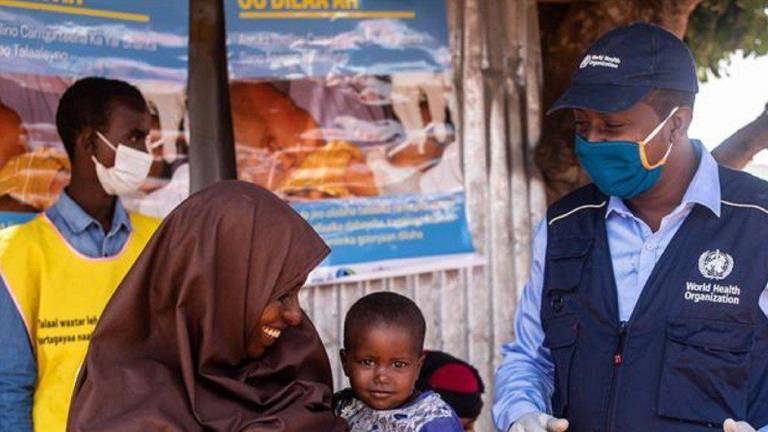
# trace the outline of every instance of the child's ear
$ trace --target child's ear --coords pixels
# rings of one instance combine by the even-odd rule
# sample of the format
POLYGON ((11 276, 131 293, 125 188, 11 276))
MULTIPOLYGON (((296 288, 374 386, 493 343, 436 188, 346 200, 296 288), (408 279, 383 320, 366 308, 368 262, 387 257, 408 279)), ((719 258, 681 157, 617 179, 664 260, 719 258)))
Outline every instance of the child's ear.
POLYGON ((419 373, 422 367, 426 356, 426 352, 422 352, 422 354, 419 358, 417 362, 417 367, 419 371, 419 373))
POLYGON ((343 371, 345 375, 345 376, 349 377, 348 366, 347 352, 343 349, 340 349, 339 354, 342 366, 343 371))

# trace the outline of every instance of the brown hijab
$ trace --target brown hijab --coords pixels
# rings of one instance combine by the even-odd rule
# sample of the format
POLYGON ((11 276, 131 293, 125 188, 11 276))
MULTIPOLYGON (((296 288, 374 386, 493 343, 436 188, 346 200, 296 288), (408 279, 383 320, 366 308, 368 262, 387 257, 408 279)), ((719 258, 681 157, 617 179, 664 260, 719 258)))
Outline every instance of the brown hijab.
POLYGON ((308 274, 330 251, 321 239, 297 213, 270 192, 244 182, 222 182, 190 197, 168 216, 117 290, 98 323, 74 391, 68 422, 68 431, 345 431, 346 424, 332 415, 330 398, 332 382, 329 362, 321 342, 309 319, 304 317, 300 326, 287 328, 260 358, 248 358, 247 345, 257 338, 260 317, 267 304, 304 282, 308 274))

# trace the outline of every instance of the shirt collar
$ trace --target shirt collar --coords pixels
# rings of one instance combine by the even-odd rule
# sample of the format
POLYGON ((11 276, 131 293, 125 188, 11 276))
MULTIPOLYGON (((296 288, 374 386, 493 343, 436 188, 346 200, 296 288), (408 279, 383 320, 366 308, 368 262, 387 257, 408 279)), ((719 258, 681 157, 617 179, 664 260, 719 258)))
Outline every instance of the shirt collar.
MULTIPOLYGON (((103 229, 102 225, 88 214, 63 190, 60 195, 58 201, 54 204, 53 210, 57 212, 69 227, 71 231, 78 234, 84 232, 91 224, 103 229)), ((127 213, 120 199, 116 199, 115 208, 113 215, 110 234, 114 233, 121 229, 126 229, 130 231, 132 227, 127 213)))
MULTIPOLYGON (((130 232, 132 228, 129 216, 127 212, 122 203, 121 199, 117 198, 115 204, 115 209, 113 214, 112 225, 111 229, 110 234, 114 233, 121 229, 125 229, 126 231, 130 232)), ((719 197, 718 199, 718 205, 719 203, 719 197)))
MULTIPOLYGON (((680 207, 684 207, 688 205, 699 204, 709 209, 715 216, 720 217, 721 211, 721 189, 719 177, 719 170, 717 162, 699 140, 692 139, 691 142, 696 152, 700 157, 699 165, 681 201, 680 207)), ((622 215, 632 215, 632 213, 621 198, 611 196, 607 207, 606 218, 613 212, 622 215)))

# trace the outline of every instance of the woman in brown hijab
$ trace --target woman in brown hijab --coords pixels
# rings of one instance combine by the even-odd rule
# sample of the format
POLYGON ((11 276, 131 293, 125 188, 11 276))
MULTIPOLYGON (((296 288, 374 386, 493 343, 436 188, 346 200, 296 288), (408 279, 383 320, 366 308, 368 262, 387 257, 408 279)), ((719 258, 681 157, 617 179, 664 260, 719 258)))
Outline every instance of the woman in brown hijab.
POLYGON ((107 306, 93 334, 89 350, 76 385, 68 420, 69 431, 306 431, 347 431, 346 423, 332 416, 330 402, 332 381, 329 362, 316 331, 298 306, 298 293, 309 273, 330 251, 310 226, 293 210, 268 191, 243 182, 222 182, 190 197, 167 217, 107 306))

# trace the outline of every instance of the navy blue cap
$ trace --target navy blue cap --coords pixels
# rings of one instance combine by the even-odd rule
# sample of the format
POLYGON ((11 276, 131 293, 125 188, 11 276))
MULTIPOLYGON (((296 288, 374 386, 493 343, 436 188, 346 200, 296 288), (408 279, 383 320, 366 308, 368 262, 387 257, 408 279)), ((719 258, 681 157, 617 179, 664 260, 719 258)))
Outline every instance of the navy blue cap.
POLYGON ((572 78, 571 86, 549 109, 548 114, 563 108, 580 108, 603 112, 617 112, 627 109, 639 101, 652 89, 668 89, 694 93, 698 93, 698 85, 694 60, 686 45, 673 34, 658 26, 646 23, 636 23, 609 31, 588 49, 572 78))

